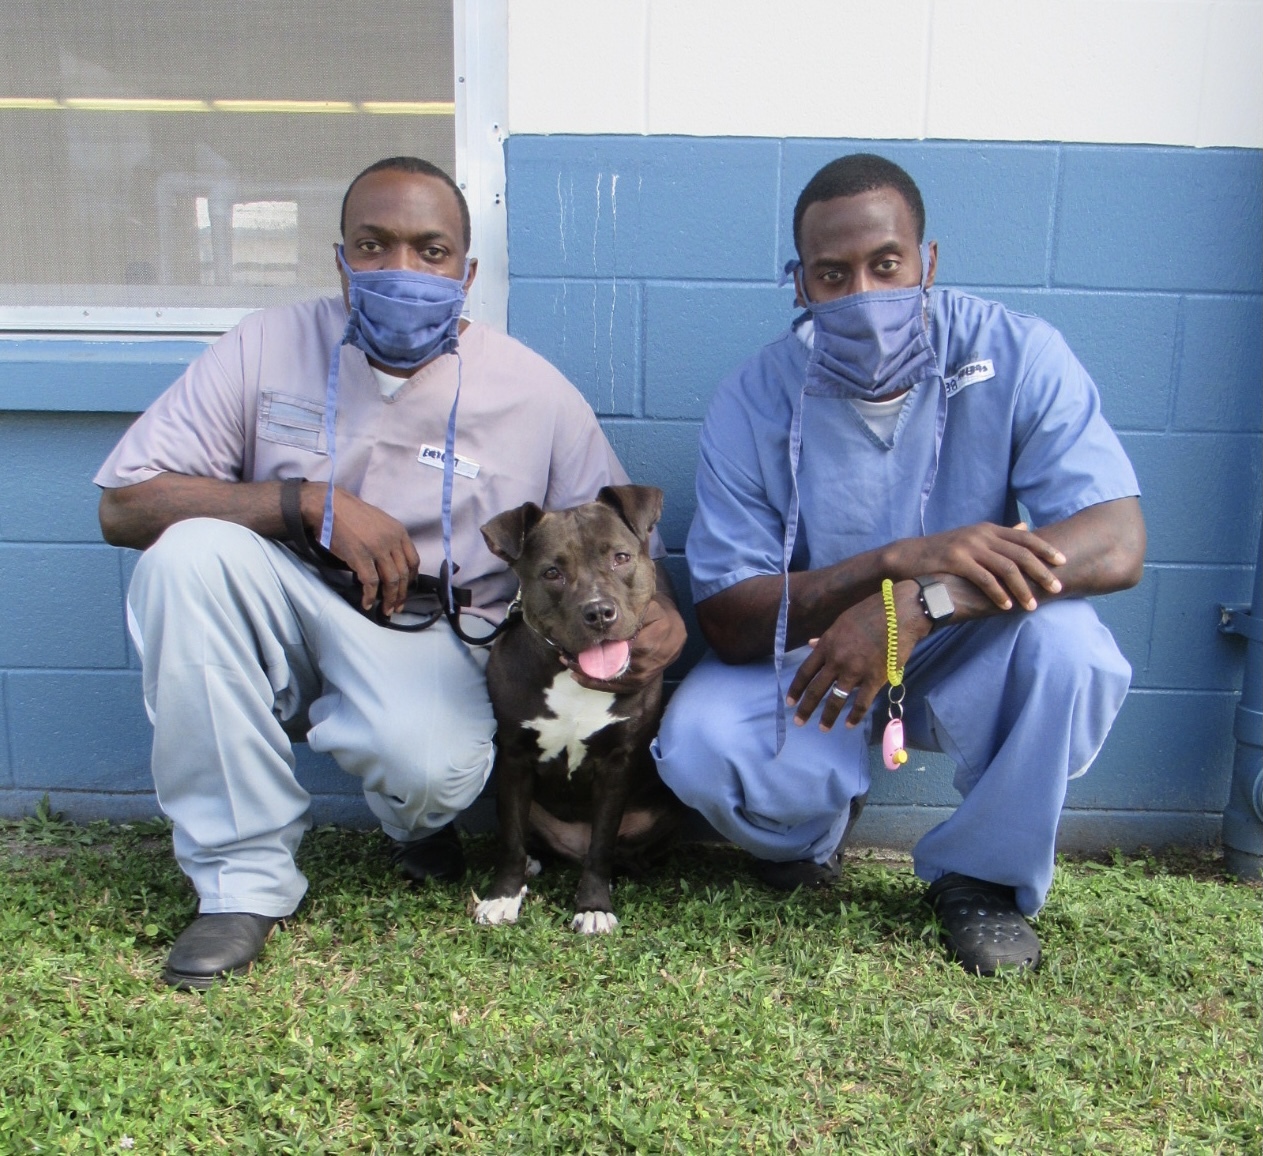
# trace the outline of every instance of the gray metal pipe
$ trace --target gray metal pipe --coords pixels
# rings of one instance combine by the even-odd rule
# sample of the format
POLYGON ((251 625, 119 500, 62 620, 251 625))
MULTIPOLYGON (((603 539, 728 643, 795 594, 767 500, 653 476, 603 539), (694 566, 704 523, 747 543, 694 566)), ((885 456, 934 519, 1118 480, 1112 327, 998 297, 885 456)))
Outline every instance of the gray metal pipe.
POLYGON ((1225 864, 1228 870, 1242 878, 1263 878, 1263 540, 1261 536, 1258 560, 1256 564, 1251 607, 1221 606, 1220 631, 1246 638, 1246 660, 1241 697, 1235 712, 1234 730, 1236 749, 1228 802, 1224 812, 1222 834, 1225 864))

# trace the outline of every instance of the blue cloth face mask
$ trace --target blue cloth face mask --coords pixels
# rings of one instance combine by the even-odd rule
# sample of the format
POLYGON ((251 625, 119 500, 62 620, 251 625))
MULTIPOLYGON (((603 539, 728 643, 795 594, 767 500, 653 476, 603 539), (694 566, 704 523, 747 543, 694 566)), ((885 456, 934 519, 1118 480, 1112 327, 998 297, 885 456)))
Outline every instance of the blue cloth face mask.
MULTIPOLYGON (((805 302, 813 321, 813 342, 806 373, 807 391, 872 401, 883 400, 939 373, 926 322, 925 279, 928 266, 928 247, 922 246, 922 276, 918 286, 853 294, 825 302, 805 302)), ((792 261, 787 273, 800 265, 792 261)))
MULTIPOLYGON (((353 271, 346 262, 342 245, 336 255, 348 281, 349 316, 342 338, 332 353, 326 388, 324 427, 332 482, 336 449, 336 419, 341 346, 348 343, 362 350, 372 360, 393 369, 412 370, 441 354, 457 350, 460 318, 466 296, 464 281, 468 279, 469 263, 466 259, 464 280, 458 281, 447 277, 404 270, 353 271)), ((450 517, 451 471, 453 467, 456 405, 454 401, 447 434, 444 491, 444 549, 451 573, 450 546, 450 517)), ((328 485, 320 538, 321 545, 330 549, 334 521, 333 484, 328 485)))
POLYGON ((459 321, 466 297, 463 280, 406 270, 353 271, 347 263, 341 245, 337 256, 347 279, 350 312, 342 343, 360 348, 370 359, 392 369, 411 370, 434 357, 457 347, 459 321))

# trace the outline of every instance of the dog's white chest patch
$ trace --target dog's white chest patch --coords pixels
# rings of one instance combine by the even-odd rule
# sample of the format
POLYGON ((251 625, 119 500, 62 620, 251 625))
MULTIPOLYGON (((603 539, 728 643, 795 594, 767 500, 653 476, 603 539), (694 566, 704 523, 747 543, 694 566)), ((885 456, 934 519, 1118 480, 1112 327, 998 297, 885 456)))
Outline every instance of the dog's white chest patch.
POLYGON ((583 687, 564 671, 559 673, 545 693, 545 704, 555 717, 540 717, 522 723, 523 727, 537 731, 542 761, 550 760, 565 750, 568 757, 568 775, 582 763, 586 753, 586 741, 591 735, 616 722, 625 721, 625 717, 610 713, 615 697, 612 692, 598 691, 583 687))

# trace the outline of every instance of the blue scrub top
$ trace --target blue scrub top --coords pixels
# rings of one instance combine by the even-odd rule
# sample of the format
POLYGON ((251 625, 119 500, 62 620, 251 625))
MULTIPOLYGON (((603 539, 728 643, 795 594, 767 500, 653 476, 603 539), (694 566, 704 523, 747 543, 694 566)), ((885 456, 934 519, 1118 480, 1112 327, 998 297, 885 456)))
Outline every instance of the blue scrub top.
POLYGON ((770 343, 721 384, 710 405, 701 434, 696 511, 686 546, 695 603, 753 576, 781 574, 794 488, 798 489, 799 511, 790 570, 820 568, 900 539, 982 522, 1014 524, 1022 502, 1034 528, 1061 520, 1089 506, 1140 493, 1133 468, 1101 412, 1097 388, 1057 331, 1042 320, 954 290, 930 291, 930 334, 940 373, 909 391, 890 442, 882 442, 845 397, 803 392, 808 349, 790 329, 770 343), (797 476, 791 467, 791 427, 799 409, 802 433, 797 476))

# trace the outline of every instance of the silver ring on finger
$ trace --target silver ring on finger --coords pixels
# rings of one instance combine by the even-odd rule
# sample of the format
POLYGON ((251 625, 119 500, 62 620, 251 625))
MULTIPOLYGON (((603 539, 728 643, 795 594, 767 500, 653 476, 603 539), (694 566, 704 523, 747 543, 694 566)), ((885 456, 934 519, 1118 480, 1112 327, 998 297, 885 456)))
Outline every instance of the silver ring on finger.
POLYGON ((836 683, 831 689, 831 695, 844 702, 850 697, 850 692, 842 690, 836 683))

